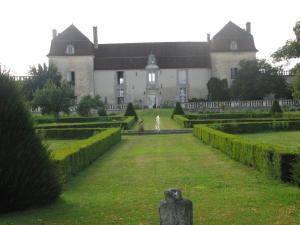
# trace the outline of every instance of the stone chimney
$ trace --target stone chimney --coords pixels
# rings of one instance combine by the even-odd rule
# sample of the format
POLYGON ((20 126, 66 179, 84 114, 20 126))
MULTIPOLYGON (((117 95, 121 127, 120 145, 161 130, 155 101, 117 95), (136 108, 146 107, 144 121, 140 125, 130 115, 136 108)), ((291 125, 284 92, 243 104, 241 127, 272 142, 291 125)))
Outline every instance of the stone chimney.
POLYGON ((251 33, 251 24, 252 23, 248 22, 246 24, 246 30, 250 35, 251 33))
POLYGON ((98 47, 98 37, 97 30, 97 26, 94 26, 93 28, 93 32, 94 44, 94 48, 97 49, 98 47))
POLYGON ((207 33, 207 42, 210 43, 211 42, 210 33, 207 33))
POLYGON ((53 40, 57 35, 57 30, 55 29, 52 30, 52 34, 53 40))

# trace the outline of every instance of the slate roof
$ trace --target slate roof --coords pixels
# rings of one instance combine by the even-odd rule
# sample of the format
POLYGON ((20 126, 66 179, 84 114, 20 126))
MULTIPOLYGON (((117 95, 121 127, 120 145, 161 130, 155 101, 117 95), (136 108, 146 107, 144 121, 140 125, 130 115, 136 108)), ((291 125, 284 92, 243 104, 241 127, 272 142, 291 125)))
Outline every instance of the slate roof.
POLYGON ((66 56, 67 54, 65 53, 66 49, 67 44, 71 44, 74 46, 75 50, 75 56, 92 55, 94 54, 93 49, 93 45, 87 37, 83 34, 72 24, 66 29, 61 33, 56 36, 51 42, 50 52, 49 52, 48 56, 66 56))
POLYGON ((249 33, 230 21, 230 22, 225 25, 213 38, 211 41, 211 51, 214 52, 226 52, 230 51, 230 45, 231 41, 237 41, 237 45, 238 49, 234 51, 238 51, 239 52, 244 51, 257 52, 257 50, 255 46, 253 36, 249 33))
POLYGON ((95 51, 95 61, 94 66, 96 70, 123 69, 142 69, 146 68, 148 55, 152 53, 156 56, 157 63, 160 68, 210 68, 210 64, 209 47, 207 42, 154 42, 152 43, 134 43, 112 44, 99 44, 98 47, 95 51))

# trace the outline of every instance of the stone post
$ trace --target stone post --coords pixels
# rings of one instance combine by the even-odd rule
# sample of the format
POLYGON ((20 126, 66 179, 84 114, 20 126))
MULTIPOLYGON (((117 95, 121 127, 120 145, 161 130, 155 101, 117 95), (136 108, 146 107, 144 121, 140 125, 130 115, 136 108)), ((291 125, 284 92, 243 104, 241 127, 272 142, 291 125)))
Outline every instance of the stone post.
POLYGON ((193 218, 192 209, 192 201, 188 200, 182 198, 181 189, 172 188, 170 189, 169 189, 164 192, 165 198, 165 200, 161 201, 159 210, 160 216, 160 225, 193 225, 192 218, 193 218))

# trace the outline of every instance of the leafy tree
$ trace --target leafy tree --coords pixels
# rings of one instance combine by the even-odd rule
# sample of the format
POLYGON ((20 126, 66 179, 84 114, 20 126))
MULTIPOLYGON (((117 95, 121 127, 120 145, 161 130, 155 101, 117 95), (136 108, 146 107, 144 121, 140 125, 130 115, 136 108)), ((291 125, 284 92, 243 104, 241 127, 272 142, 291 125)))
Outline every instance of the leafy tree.
POLYGON ((230 89, 231 94, 231 98, 235 99, 244 100, 252 100, 261 99, 265 96, 269 94, 275 94, 275 98, 287 98, 291 96, 291 93, 283 76, 279 76, 280 68, 274 67, 272 66, 264 60, 242 60, 240 63, 240 68, 238 72, 237 78, 234 80, 230 89))
POLYGON ((282 110, 280 106, 278 101, 276 100, 274 100, 272 106, 270 110, 270 113, 274 114, 278 113, 282 113, 282 110))
POLYGON ((227 79, 219 80, 221 79, 213 77, 208 81, 207 85, 208 91, 208 100, 213 101, 226 101, 230 99, 229 92, 228 84, 227 79))
POLYGON ((176 105, 171 116, 172 119, 174 116, 175 115, 184 115, 185 114, 181 106, 180 102, 176 102, 176 105))
POLYGON ((48 68, 46 64, 41 65, 39 64, 37 65, 39 66, 35 67, 34 66, 30 68, 29 73, 32 77, 33 78, 22 81, 22 92, 27 100, 29 101, 33 100, 34 94, 34 92, 38 90, 38 89, 42 89, 49 79, 50 80, 56 85, 59 86, 60 84, 61 76, 58 72, 56 67, 54 65, 50 64, 48 68))
POLYGON ((20 94, 16 86, 16 83, 7 76, 8 71, 0 71, 0 161, 0 212, 4 212, 23 209, 30 207, 37 206, 50 203, 57 199, 61 191, 61 185, 58 179, 55 165, 49 158, 49 153, 46 148, 42 145, 41 141, 35 132, 30 114, 25 107, 20 94))
POLYGON ((56 117, 60 114, 58 113, 61 112, 69 113, 69 108, 73 105, 74 101, 74 92, 71 86, 66 82, 62 82, 61 86, 58 86, 55 84, 50 80, 49 80, 42 89, 38 89, 34 94, 33 105, 35 107, 39 107, 42 109, 42 113, 45 114, 49 114, 53 113, 56 117))
POLYGON ((138 120, 138 117, 134 108, 133 104, 131 102, 129 103, 128 103, 125 114, 123 115, 128 116, 134 116, 136 121, 138 120))
POLYGON ((300 21, 297 21, 293 29, 294 33, 295 33, 296 39, 294 40, 290 40, 286 41, 286 44, 280 48, 275 52, 272 55, 273 58, 278 61, 291 59, 300 57, 300 21))
POLYGON ((101 99, 98 95, 93 98, 92 96, 88 95, 82 97, 78 105, 77 110, 78 114, 79 114, 83 116, 89 116, 91 112, 92 108, 93 109, 97 110, 99 116, 104 116, 106 115, 106 112, 104 104, 101 99))
POLYGON ((297 69, 294 80, 292 82, 293 92, 293 96, 298 99, 300 99, 300 69, 297 69))

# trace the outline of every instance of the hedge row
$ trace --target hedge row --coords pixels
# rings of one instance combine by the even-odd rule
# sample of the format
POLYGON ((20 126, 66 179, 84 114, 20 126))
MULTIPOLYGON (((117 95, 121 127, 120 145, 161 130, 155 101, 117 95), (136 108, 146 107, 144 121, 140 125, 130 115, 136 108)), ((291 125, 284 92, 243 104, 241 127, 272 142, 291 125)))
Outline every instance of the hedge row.
POLYGON ((62 117, 56 118, 52 116, 34 116, 33 119, 36 124, 58 123, 75 123, 94 122, 111 122, 122 121, 127 118, 123 117, 125 116, 105 116, 85 117, 76 116, 68 117, 62 117))
POLYGON ((294 162, 296 157, 299 157, 300 155, 299 151, 289 149, 285 149, 284 147, 275 145, 258 143, 252 140, 244 139, 237 135, 229 134, 223 132, 209 127, 207 125, 199 124, 200 125, 195 125, 193 131, 194 135, 200 139, 205 143, 211 145, 211 146, 220 150, 225 153, 232 158, 246 165, 257 169, 265 174, 277 179, 287 182, 292 182, 292 165, 294 162))
POLYGON ((75 175, 89 165, 94 161, 100 156, 110 149, 114 144, 118 143, 121 139, 121 135, 120 128, 111 128, 105 130, 100 133, 96 134, 89 138, 81 141, 73 145, 69 146, 65 148, 59 149, 53 153, 53 158, 57 164, 58 168, 59 175, 63 182, 65 183, 70 177, 75 175))
POLYGON ((65 128, 67 129, 61 128, 52 128, 50 129, 37 129, 36 132, 44 139, 62 139, 60 140, 67 139, 85 139, 90 137, 97 133, 99 133, 106 130, 107 129, 95 128, 65 128))
POLYGON ((286 120, 288 121, 281 121, 261 122, 251 122, 231 123, 226 123, 214 124, 208 125, 211 127, 222 131, 226 133, 235 134, 249 133, 253 133, 271 131, 295 130, 300 130, 300 121, 286 120))
POLYGON ((132 127, 134 125, 135 121, 134 117, 123 117, 126 118, 122 121, 110 122, 95 122, 75 123, 58 123, 40 124, 36 125, 36 128, 41 129, 60 128, 103 128, 116 127, 120 127, 124 129, 128 129, 132 127))

